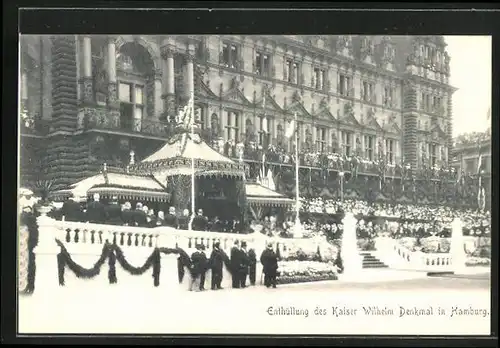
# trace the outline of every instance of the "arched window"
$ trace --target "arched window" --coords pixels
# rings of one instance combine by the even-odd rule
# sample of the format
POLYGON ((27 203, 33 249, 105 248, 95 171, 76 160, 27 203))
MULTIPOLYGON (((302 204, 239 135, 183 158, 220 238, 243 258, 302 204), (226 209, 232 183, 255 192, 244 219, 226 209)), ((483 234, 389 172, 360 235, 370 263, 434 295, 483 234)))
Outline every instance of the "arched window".
POLYGON ((120 124, 121 128, 138 132, 142 130, 143 124, 148 115, 154 114, 154 64, 152 58, 146 48, 138 43, 130 42, 123 45, 117 49, 117 54, 116 59, 117 65, 118 97, 120 104, 120 124))

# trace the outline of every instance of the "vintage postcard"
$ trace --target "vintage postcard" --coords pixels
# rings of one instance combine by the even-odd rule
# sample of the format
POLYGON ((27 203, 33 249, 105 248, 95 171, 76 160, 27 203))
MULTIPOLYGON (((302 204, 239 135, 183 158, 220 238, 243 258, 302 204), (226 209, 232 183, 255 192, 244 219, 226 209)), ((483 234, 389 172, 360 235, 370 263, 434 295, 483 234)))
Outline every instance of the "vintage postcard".
POLYGON ((491 191, 491 36, 252 35, 137 35, 132 25, 128 34, 19 35, 19 177, 18 292, 19 334, 189 334, 490 335, 491 191))

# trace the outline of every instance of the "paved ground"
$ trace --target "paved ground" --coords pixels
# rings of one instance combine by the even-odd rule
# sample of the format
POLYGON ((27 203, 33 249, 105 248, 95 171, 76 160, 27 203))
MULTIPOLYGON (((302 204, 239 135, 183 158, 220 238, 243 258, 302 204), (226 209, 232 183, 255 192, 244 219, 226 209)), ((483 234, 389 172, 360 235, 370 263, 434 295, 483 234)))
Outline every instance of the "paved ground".
POLYGON ((458 334, 488 334, 490 329, 489 309, 490 301, 490 290, 489 277, 484 273, 477 272, 473 275, 429 277, 421 273, 405 274, 404 280, 395 280, 396 272, 378 273, 367 272, 363 281, 344 280, 287 285, 273 289, 257 286, 244 289, 225 289, 220 291, 188 292, 165 284, 157 288, 140 288, 128 289, 122 285, 111 286, 104 284, 102 288, 86 287, 84 292, 74 288, 57 288, 49 293, 36 294, 31 297, 21 297, 19 303, 19 332, 56 333, 141 333, 145 334, 170 333, 196 333, 299 334, 427 334, 431 335, 458 334), (434 308, 430 316, 401 316, 399 311, 403 308, 434 308), (272 308, 295 308, 308 311, 308 315, 270 315, 268 311, 272 308), (364 314, 364 307, 392 308, 393 314, 389 316, 375 317, 364 314), (480 309, 482 314, 449 317, 453 308, 458 307, 480 309), (356 315, 335 316, 332 311, 334 307, 357 310, 356 315), (437 315, 438 308, 446 309, 446 316, 437 315), (318 309, 324 310, 324 315, 315 315, 318 309))

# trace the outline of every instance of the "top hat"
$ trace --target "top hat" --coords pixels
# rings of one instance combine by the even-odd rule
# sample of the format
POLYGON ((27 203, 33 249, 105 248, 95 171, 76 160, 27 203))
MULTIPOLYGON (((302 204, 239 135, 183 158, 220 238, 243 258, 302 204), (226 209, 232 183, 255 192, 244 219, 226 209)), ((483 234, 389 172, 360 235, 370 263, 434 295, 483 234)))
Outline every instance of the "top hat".
POLYGON ((241 243, 241 247, 246 247, 247 245, 246 241, 244 241, 241 243))

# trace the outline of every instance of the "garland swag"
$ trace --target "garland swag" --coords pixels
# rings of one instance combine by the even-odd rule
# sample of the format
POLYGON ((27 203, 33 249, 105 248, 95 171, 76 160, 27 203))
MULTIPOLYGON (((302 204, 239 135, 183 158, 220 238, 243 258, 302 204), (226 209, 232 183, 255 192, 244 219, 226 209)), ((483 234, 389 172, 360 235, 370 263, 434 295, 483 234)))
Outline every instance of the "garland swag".
MULTIPOLYGON (((123 269, 133 275, 141 275, 152 268, 152 275, 155 287, 160 286, 161 258, 161 254, 179 254, 177 261, 179 283, 182 283, 185 275, 185 267, 187 267, 192 277, 195 276, 194 271, 193 263, 189 255, 182 248, 155 248, 143 265, 139 267, 134 267, 127 261, 121 248, 115 244, 106 243, 103 247, 101 255, 94 265, 88 269, 81 266, 74 262, 62 242, 56 239, 56 242, 61 250, 57 257, 58 264, 59 284, 64 287, 65 283, 64 277, 66 265, 79 278, 88 279, 92 278, 100 274, 100 270, 104 263, 108 260, 108 279, 111 285, 117 283, 116 266, 117 261, 123 269)), ((220 250, 225 267, 232 276, 234 272, 229 256, 222 250, 220 250)), ((250 248, 249 257, 250 274, 255 274, 256 259, 254 250, 250 248)), ((212 267, 212 261, 210 258, 207 263, 207 270, 212 267)))
POLYGON ((83 267, 74 262, 62 242, 56 239, 56 242, 61 250, 57 257, 58 264, 59 282, 61 286, 65 285, 64 275, 66 266, 75 273, 78 278, 89 279, 99 275, 102 265, 108 260, 109 271, 108 272, 108 279, 111 285, 117 283, 116 266, 117 261, 123 269, 133 275, 141 275, 151 269, 155 287, 159 286, 159 282, 161 266, 161 254, 180 254, 179 259, 183 259, 185 264, 191 258, 180 248, 175 249, 165 248, 155 248, 153 252, 141 267, 134 267, 127 261, 121 248, 114 244, 106 243, 103 247, 101 255, 95 264, 89 269, 83 267))

